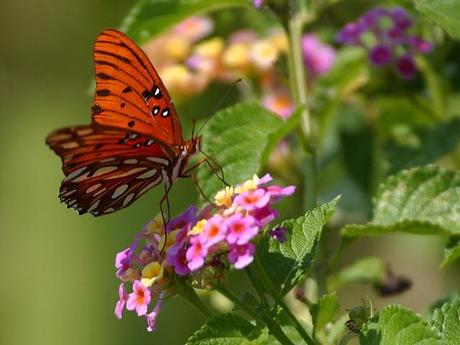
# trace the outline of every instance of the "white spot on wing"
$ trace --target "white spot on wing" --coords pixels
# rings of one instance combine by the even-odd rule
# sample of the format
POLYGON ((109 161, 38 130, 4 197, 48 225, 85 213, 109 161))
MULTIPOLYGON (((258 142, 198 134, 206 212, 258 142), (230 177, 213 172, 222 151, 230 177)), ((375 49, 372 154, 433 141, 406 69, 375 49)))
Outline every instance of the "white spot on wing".
POLYGON ((156 169, 152 169, 137 177, 137 179, 146 179, 154 176, 157 172, 157 170, 156 169))
POLYGON ((103 160, 100 161, 100 163, 104 163, 111 162, 115 160, 117 160, 113 157, 109 158, 107 158, 103 160))
POLYGON ((88 212, 91 212, 97 208, 101 200, 99 199, 94 202, 93 203, 88 210, 88 212))
POLYGON ((110 213, 116 210, 112 209, 114 208, 109 208, 105 210, 104 213, 110 213))
POLYGON ((123 207, 124 207, 133 199, 134 195, 134 193, 131 193, 127 195, 123 202, 123 207))
POLYGON ((124 184, 116 188, 112 195, 111 199, 115 199, 124 193, 129 187, 129 185, 128 184, 124 184))
POLYGON ((93 177, 97 177, 97 176, 109 173, 118 169, 116 166, 108 166, 106 167, 102 167, 96 170, 96 171, 93 175, 93 177))
POLYGON ((99 195, 108 189, 106 188, 102 188, 102 189, 96 192, 93 196, 95 196, 99 195))
POLYGON ((123 163, 126 164, 137 164, 138 162, 138 160, 136 159, 126 159, 128 160, 124 160, 123 163))
POLYGON ((81 168, 80 168, 72 172, 68 175, 67 176, 67 177, 63 180, 66 181, 70 180, 80 175, 87 167, 86 166, 81 168))
POLYGON ((167 166, 169 165, 169 161, 166 159, 159 157, 147 157, 146 159, 152 162, 160 164, 167 166))
POLYGON ((101 184, 96 184, 92 186, 88 188, 87 187, 86 193, 89 194, 96 190, 103 185, 101 184))
POLYGON ((158 184, 158 182, 162 179, 159 177, 156 179, 141 190, 137 195, 138 196, 142 195, 143 194, 148 190, 157 184, 158 184))
POLYGON ((110 176, 106 178, 104 178, 108 180, 113 179, 115 179, 125 177, 136 173, 147 169, 147 167, 140 167, 136 168, 132 168, 125 172, 121 174, 113 175, 115 176, 110 176))

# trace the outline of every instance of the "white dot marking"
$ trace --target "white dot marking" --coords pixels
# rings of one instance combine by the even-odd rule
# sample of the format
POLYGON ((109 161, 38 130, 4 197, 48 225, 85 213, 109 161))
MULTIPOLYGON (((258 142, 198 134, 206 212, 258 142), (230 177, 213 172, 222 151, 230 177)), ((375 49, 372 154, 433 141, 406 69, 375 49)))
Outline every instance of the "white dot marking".
POLYGON ((124 193, 129 187, 129 185, 128 184, 124 184, 116 188, 112 195, 111 199, 115 199, 124 193))

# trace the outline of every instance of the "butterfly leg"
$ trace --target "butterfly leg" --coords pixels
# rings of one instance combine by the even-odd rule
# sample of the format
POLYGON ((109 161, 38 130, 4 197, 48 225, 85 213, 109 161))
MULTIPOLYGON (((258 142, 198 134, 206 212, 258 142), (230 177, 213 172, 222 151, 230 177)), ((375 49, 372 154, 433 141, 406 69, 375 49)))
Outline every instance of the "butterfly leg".
POLYGON ((190 175, 192 179, 192 180, 196 186, 202 196, 207 202, 215 207, 219 207, 217 205, 207 197, 199 184, 196 178, 196 175, 192 174, 190 175))
POLYGON ((165 192, 161 200, 160 201, 160 211, 163 223, 164 231, 164 235, 165 237, 163 246, 161 249, 160 254, 162 254, 165 248, 167 241, 168 234, 166 230, 167 224, 169 223, 170 217, 170 207, 169 198, 168 196, 171 189, 172 185, 170 182, 168 186, 164 185, 165 192), (166 216, 165 218, 165 213, 163 207, 163 206, 166 202, 166 216))
POLYGON ((190 173, 199 166, 205 163, 209 166, 211 170, 216 176, 219 180, 227 186, 231 186, 225 181, 223 170, 217 163, 208 156, 205 153, 205 158, 203 158, 187 170, 184 172, 183 177, 191 177, 190 173), (221 172, 222 176, 221 176, 217 173, 218 169, 221 172))
POLYGON ((209 165, 215 174, 226 186, 230 186, 225 180, 224 170, 223 169, 211 156, 204 152, 205 151, 200 150, 201 153, 206 157, 208 165, 209 165), (221 174, 221 176, 218 175, 216 169, 215 171, 215 167, 221 174), (215 165, 213 167, 211 164, 211 163, 215 165))

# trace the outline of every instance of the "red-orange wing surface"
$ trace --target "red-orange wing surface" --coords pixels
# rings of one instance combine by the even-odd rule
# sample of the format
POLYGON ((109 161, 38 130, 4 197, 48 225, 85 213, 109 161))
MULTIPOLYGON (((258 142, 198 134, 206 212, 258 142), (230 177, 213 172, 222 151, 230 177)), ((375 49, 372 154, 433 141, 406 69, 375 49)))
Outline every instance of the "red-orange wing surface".
POLYGON ((119 128, 150 136, 170 146, 179 145, 184 143, 180 122, 175 108, 167 91, 150 61, 143 51, 129 38, 124 34, 114 29, 106 29, 97 37, 94 47, 94 56, 96 83, 96 92, 92 110, 92 118, 94 123, 101 125, 119 128))
POLYGON ((96 216, 107 214, 128 206, 148 190, 161 182, 163 177, 162 171, 167 169, 174 153, 163 143, 143 134, 112 128, 91 125, 87 126, 70 127, 58 130, 50 134, 47 139, 47 144, 62 158, 63 170, 66 176, 61 185, 59 198, 69 207, 73 207, 81 214, 88 212, 96 216))

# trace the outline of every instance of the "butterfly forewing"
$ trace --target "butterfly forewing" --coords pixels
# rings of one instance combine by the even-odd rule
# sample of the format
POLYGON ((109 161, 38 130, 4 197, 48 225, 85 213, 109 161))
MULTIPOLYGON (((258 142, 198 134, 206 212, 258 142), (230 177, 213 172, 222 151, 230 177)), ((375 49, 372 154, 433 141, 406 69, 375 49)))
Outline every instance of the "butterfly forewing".
POLYGON ((178 116, 176 110, 166 89, 150 61, 143 51, 130 39, 121 32, 111 29, 106 29, 98 37, 94 46, 94 52, 96 83, 96 93, 92 109, 94 122, 100 125, 121 128, 152 136, 169 145, 182 145, 184 141, 178 116))
POLYGON ((168 169, 171 159, 169 148, 160 142, 139 133, 110 129, 94 126, 79 126, 56 131, 47 138, 47 143, 63 159, 63 170, 66 176, 62 183, 59 198, 69 206, 75 208, 80 214, 89 212, 96 216, 113 212, 129 205, 151 188, 160 183, 163 177, 162 171, 168 169))

